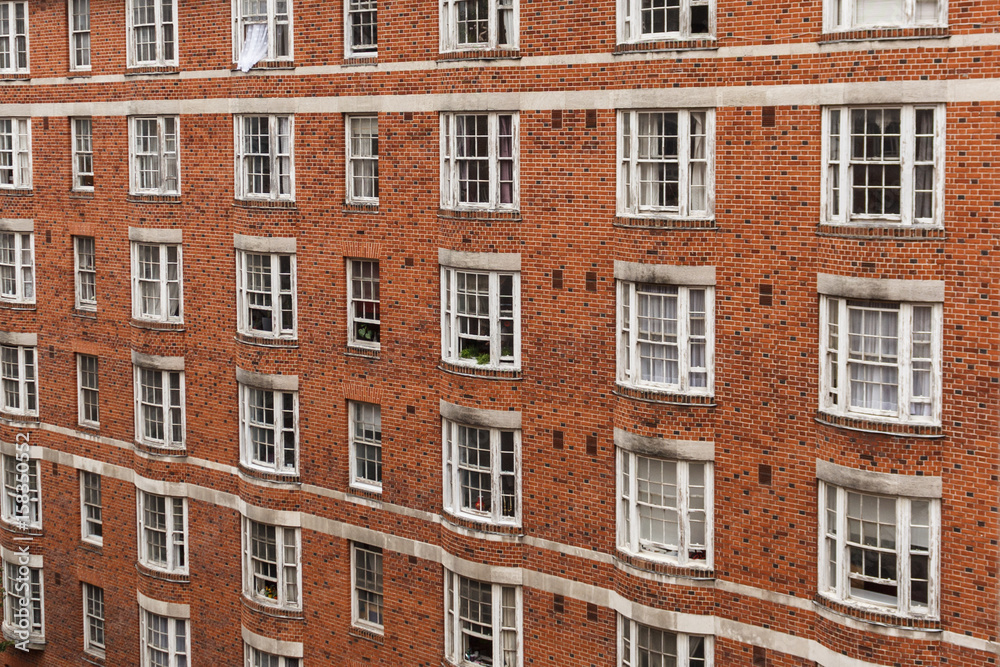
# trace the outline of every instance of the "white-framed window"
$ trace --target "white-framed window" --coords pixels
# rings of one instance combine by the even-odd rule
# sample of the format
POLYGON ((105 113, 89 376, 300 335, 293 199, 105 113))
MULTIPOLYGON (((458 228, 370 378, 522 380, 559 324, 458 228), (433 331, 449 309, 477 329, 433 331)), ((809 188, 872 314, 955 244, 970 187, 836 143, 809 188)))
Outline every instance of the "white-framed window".
POLYGON ((445 649, 447 661, 454 665, 493 665, 505 667, 520 667, 522 663, 521 637, 522 617, 522 594, 519 586, 497 584, 470 579, 445 569, 445 649))
POLYGON ((178 573, 186 573, 188 568, 187 557, 187 503, 185 498, 162 496, 138 490, 139 542, 139 560, 143 565, 160 570, 178 573))
POLYGON ((271 338, 292 339, 296 338, 296 254, 260 253, 241 250, 236 250, 237 278, 238 331, 249 335, 271 338))
POLYGON ((712 524, 713 466, 711 462, 662 459, 618 448, 618 547, 624 551, 647 558, 662 560, 689 567, 712 567, 712 524))
POLYGON ((348 299, 348 341, 350 345, 376 349, 380 349, 380 266, 378 260, 356 259, 348 259, 349 282, 348 299))
POLYGON ((376 404, 354 401, 348 401, 349 414, 351 486, 374 492, 382 492, 382 440, 381 407, 376 404))
POLYGON ((85 471, 81 471, 80 475, 81 497, 81 537, 85 541, 101 545, 103 541, 103 521, 102 484, 100 474, 85 471))
POLYGON ((823 209, 825 221, 831 223, 919 225, 939 225, 943 224, 945 109, 943 105, 903 105, 891 107, 829 107, 824 109, 824 132, 823 209))
POLYGON ((29 232, 0 231, 0 301, 14 303, 35 303, 34 234, 29 232))
POLYGON ((466 208, 494 210, 517 210, 519 203, 519 126, 517 113, 441 113, 441 207, 448 209, 466 208))
POLYGON ((714 663, 713 637, 672 632, 642 624, 618 614, 618 667, 642 667, 656 665, 671 665, 675 667, 712 667, 714 663))
POLYGON ((131 242, 133 314, 134 319, 172 323, 178 323, 183 321, 183 304, 182 249, 180 244, 131 242))
POLYGON ((353 584, 352 590, 353 606, 352 623, 366 629, 381 632, 383 627, 383 550, 378 547, 352 542, 352 556, 353 584))
POLYGON ((289 60, 293 58, 292 39, 293 33, 291 0, 233 0, 234 29, 233 33, 234 55, 234 62, 249 62, 248 71, 256 62, 289 60))
POLYGON ((184 372, 180 370, 164 370, 134 365, 136 436, 138 441, 153 447, 180 449, 184 448, 184 372))
MULTIPOLYGON (((0 189, 30 189, 32 185, 30 123, 30 118, 0 118, 0 189)), ((0 3, 0 8, 4 7, 6 3, 0 3)))
POLYGON ((78 423, 85 426, 98 427, 100 422, 99 413, 99 364, 97 355, 77 354, 78 396, 78 423))
POLYGON ((821 408, 826 412, 869 419, 922 423, 939 423, 941 407, 941 304, 873 301, 827 296, 820 296, 821 348, 821 408))
POLYGON ((444 476, 444 507, 451 513, 471 520, 501 525, 520 525, 521 515, 520 499, 521 495, 520 462, 521 434, 520 429, 504 429, 465 425, 443 418, 442 423, 445 467, 444 476))
POLYGON ((618 40, 620 44, 667 40, 710 38, 715 32, 715 0, 617 0, 618 32, 618 40))
POLYGON ((377 31, 378 27, 377 12, 377 0, 345 0, 345 57, 376 57, 378 48, 377 31))
POLYGON ((128 125, 131 137, 130 144, 130 191, 135 194, 146 195, 176 195, 180 193, 179 138, 179 119, 175 116, 154 116, 152 117, 130 117, 128 125))
POLYGON ((43 567, 27 566, 5 559, 3 563, 4 571, 3 586, 4 594, 4 625, 7 630, 6 634, 27 629, 29 633, 29 642, 44 643, 44 600, 43 567), (22 618, 27 618, 28 628, 22 625, 22 618))
POLYGON ((96 310, 97 305, 96 288, 96 264, 95 237, 75 236, 74 241, 74 253, 75 305, 77 309, 91 311, 96 310))
POLYGON ((82 589, 84 624, 84 650, 102 657, 105 652, 105 615, 104 588, 83 582, 82 589))
POLYGON ((632 282, 618 280, 618 383, 688 394, 712 395, 714 382, 714 288, 710 286, 688 286, 632 282))
POLYGON ((90 0, 68 0, 70 69, 74 71, 85 71, 91 69, 91 38, 90 15, 90 0))
POLYGON ((349 203, 377 204, 379 199, 378 126, 378 116, 348 116, 346 120, 347 132, 347 190, 349 203))
POLYGON ((301 663, 301 658, 281 656, 267 653, 249 645, 250 644, 244 643, 245 651, 245 667, 300 667, 301 663))
POLYGON ((141 667, 188 667, 190 660, 189 620, 184 618, 176 618, 160 615, 141 608, 141 626, 140 630, 141 650, 141 667))
POLYGON ((36 357, 36 347, 32 346, 2 344, 0 348, 0 377, 3 387, 0 411, 19 416, 38 416, 36 357))
POLYGON ((300 608, 301 574, 299 564, 299 529, 266 524, 243 517, 243 555, 244 595, 263 604, 292 608, 300 608))
POLYGON ((866 28, 891 28, 942 27, 947 26, 948 12, 948 0, 824 0, 824 29, 828 32, 832 32, 866 28))
POLYGON ((127 7, 128 29, 128 63, 129 67, 144 66, 165 66, 178 64, 177 50, 176 25, 177 21, 175 0, 128 0, 127 7))
POLYGON ((2 521, 22 529, 30 528, 39 530, 42 526, 40 481, 36 459, 21 460, 11 455, 3 455, 0 459, 2 463, 4 489, 2 511, 2 521))
POLYGON ((683 218, 703 218, 712 216, 714 209, 714 110, 620 110, 618 114, 619 133, 618 152, 618 210, 620 214, 633 216, 648 215, 683 218))
POLYGON ((283 200, 294 200, 293 153, 293 117, 288 115, 235 116, 236 138, 236 197, 242 199, 283 200))
POLYGON ((14 2, 6 1, 0 3, 0 73, 17 74, 28 72, 28 3, 22 1, 14 2))
POLYGON ((820 480, 820 544, 819 591, 834 599, 905 616, 936 617, 939 594, 938 572, 939 562, 940 501, 936 499, 877 495, 839 487, 820 480))
POLYGON ((92 134, 92 119, 88 117, 71 118, 72 138, 73 191, 93 191, 94 185, 93 151, 92 134))
POLYGON ((240 383, 241 450, 243 463, 249 467, 277 474, 295 474, 297 470, 297 425, 298 415, 297 392, 260 388, 240 383))
POLYGON ((465 270, 441 266, 442 294, 442 359, 454 364, 500 368, 520 368, 520 272, 465 270))
POLYGON ((519 24, 518 13, 519 0, 441 0, 441 52, 498 49, 518 49, 519 24))

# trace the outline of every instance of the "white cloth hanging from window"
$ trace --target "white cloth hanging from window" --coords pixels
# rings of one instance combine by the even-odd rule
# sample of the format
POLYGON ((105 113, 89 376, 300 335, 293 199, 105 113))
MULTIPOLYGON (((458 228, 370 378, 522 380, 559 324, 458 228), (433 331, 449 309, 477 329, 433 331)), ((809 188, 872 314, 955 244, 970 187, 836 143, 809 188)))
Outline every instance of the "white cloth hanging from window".
POLYGON ((237 68, 243 72, 247 72, 252 68, 261 60, 267 56, 268 48, 268 32, 266 23, 248 25, 242 50, 237 63, 237 68))

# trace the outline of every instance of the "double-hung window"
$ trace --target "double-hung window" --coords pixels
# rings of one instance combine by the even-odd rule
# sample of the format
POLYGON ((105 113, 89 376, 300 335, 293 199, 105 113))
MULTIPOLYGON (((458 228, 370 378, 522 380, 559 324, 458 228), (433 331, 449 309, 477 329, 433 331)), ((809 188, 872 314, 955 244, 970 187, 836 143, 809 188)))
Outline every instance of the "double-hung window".
POLYGON ((260 61, 272 61, 291 60, 293 56, 292 45, 292 27, 291 0, 233 0, 234 14, 234 61, 239 62, 245 61, 249 63, 248 69, 260 61))
POLYGON ((238 199, 267 200, 280 200, 289 201, 294 199, 292 150, 293 134, 293 118, 287 115, 236 116, 236 195, 238 199))
POLYGON ((75 305, 77 309, 91 311, 96 310, 97 305, 96 288, 96 274, 95 237, 76 236, 74 240, 74 259, 75 305))
POLYGON ((714 207, 714 110, 624 111, 618 112, 619 134, 618 157, 618 210, 621 215, 636 216, 650 215, 683 218, 703 218, 712 216, 714 207))
POLYGON ((6 1, 0 3, 0 77, 4 74, 20 74, 28 72, 28 2, 19 1, 15 2, 6 1))
POLYGON ((941 398, 941 329, 942 307, 939 303, 904 303, 823 296, 821 300, 821 409, 831 413, 874 420, 923 423, 940 422, 941 398))
POLYGON ((301 663, 300 658, 275 655, 245 644, 245 667, 300 667, 301 663))
POLYGON ((447 660, 453 665, 492 665, 506 667, 519 667, 523 664, 519 648, 522 620, 521 590, 519 586, 497 584, 470 579, 445 569, 445 651, 447 660))
POLYGON ((520 525, 521 515, 520 501, 521 495, 520 464, 521 430, 461 424, 446 418, 442 422, 445 467, 444 476, 444 507, 454 515, 480 522, 498 525, 520 525))
POLYGON ((135 319, 168 323, 179 323, 183 320, 182 303, 182 265, 180 244, 132 242, 132 279, 133 315, 135 319))
MULTIPOLYGON (((32 187, 30 130, 30 119, 5 117, 0 119, 0 189, 28 189, 32 187)), ((0 2, 0 9, 5 5, 0 2)))
POLYGON ((824 29, 828 32, 873 28, 897 28, 944 27, 947 23, 947 0, 824 0, 824 29))
POLYGON ((711 462, 663 459, 619 448, 618 453, 618 479, 619 499, 618 522, 618 547, 624 551, 647 558, 667 561, 689 567, 711 567, 713 466, 711 462))
POLYGON ((184 373, 182 369, 167 369, 142 366, 135 363, 135 402, 136 436, 137 440, 149 446, 172 449, 184 449, 184 373))
POLYGON ((381 548, 358 543, 352 543, 352 560, 354 575, 352 594, 354 604, 352 618, 354 624, 364 628, 378 632, 382 632, 383 620, 383 552, 381 548))
MULTIPOLYGON (((271 385, 266 388, 245 384, 241 382, 239 386, 241 399, 240 404, 242 461, 247 467, 277 474, 295 474, 297 470, 297 391, 279 389, 271 385)), ((272 376, 277 378, 286 376, 272 376)))
POLYGON ((90 0, 68 0, 70 52, 70 69, 74 71, 85 71, 91 69, 91 39, 90 16, 90 0))
POLYGON ((519 202, 518 113, 442 113, 441 118, 441 207, 447 209, 516 210, 519 202))
POLYGON ((142 195, 176 195, 180 193, 179 178, 179 119, 174 116, 161 116, 157 117, 133 117, 129 118, 130 142, 130 188, 132 193, 142 195))
POLYGON ((88 117, 71 118, 72 136, 72 149, 73 191, 93 191, 94 185, 93 151, 92 136, 92 119, 88 117))
POLYGON ((103 544, 103 520, 102 487, 100 474, 85 471, 81 471, 80 475, 81 497, 81 528, 83 540, 97 544, 103 544))
POLYGON ((22 460, 11 455, 3 455, 0 459, 3 470, 3 492, 2 517, 3 521, 20 529, 38 529, 42 527, 40 481, 38 473, 38 465, 36 459, 22 460))
POLYGON ((77 354, 78 393, 78 423, 85 426, 98 427, 100 422, 99 411, 99 386, 98 357, 93 355, 77 354))
POLYGON ((36 360, 36 346, 5 344, 0 344, 0 381, 2 381, 2 395, 0 395, 0 411, 12 415, 34 417, 38 415, 36 360))
POLYGON ((146 66, 162 66, 177 65, 176 8, 175 0, 129 0, 127 6, 129 44, 128 49, 128 63, 129 67, 146 66))
POLYGON ((185 498, 161 496, 139 490, 138 494, 139 534, 139 562, 146 566, 170 572, 187 573, 187 504, 185 498))
POLYGON ((348 289, 348 340, 350 345, 376 349, 380 349, 380 266, 378 260, 348 259, 349 282, 348 289))
POLYGON ((86 652, 99 656, 103 656, 105 652, 105 614, 104 589, 95 585, 84 583, 82 587, 84 622, 84 648, 86 652))
POLYGON ((296 257, 294 253, 259 253, 237 249, 236 253, 237 277, 238 331, 245 334, 269 338, 294 339, 296 335, 296 257))
POLYGON ((943 207, 945 110, 942 105, 904 105, 894 107, 862 108, 836 107, 824 109, 824 169, 823 174, 824 220, 830 223, 917 225, 942 225, 943 207))
POLYGON ((634 282, 618 280, 618 382, 635 387, 689 394, 711 395, 713 389, 713 321, 714 287, 634 282))
POLYGON ((714 34, 715 8, 715 0, 617 0, 618 14, 618 42, 622 44, 667 40, 707 38, 714 34))
POLYGON ((347 157, 348 201, 352 203, 369 204, 378 204, 379 192, 378 135, 378 116, 349 116, 346 121, 347 129, 347 157))
POLYGON ((618 667, 643 667, 655 665, 670 665, 674 667, 712 667, 714 660, 713 638, 709 636, 691 635, 662 630, 639 623, 619 614, 618 651, 618 667))
POLYGON ((5 231, 0 227, 0 302, 31 304, 35 302, 34 242, 34 234, 30 232, 5 231))
POLYGON ((265 604, 291 608, 300 608, 301 602, 299 593, 301 584, 299 561, 299 529, 271 525, 243 518, 243 554, 244 594, 251 599, 265 604))
POLYGON ((940 499, 914 498, 868 493, 820 481, 820 531, 821 549, 819 573, 819 590, 826 597, 905 616, 936 617, 939 596, 937 574, 939 565, 938 540, 940 521, 940 499))
POLYGON ((345 5, 346 18, 345 23, 345 57, 373 57, 377 56, 378 41, 377 36, 378 23, 377 18, 377 0, 346 0, 345 5))
POLYGON ((158 614, 141 608, 141 627, 140 631, 141 655, 140 667, 188 667, 190 660, 189 620, 185 618, 175 618, 158 614))
POLYGON ((467 270, 441 266, 442 294, 442 358, 450 363, 472 366, 485 366, 499 369, 520 367, 520 273, 513 271, 497 271, 467 270))
MULTIPOLYGON (((29 564, 25 565, 9 560, 3 560, 4 622, 6 636, 27 630, 29 643, 44 644, 44 596, 42 556, 28 556, 29 564)), ((13 550, 6 557, 15 558, 13 550)))
POLYGON ((516 49, 518 45, 518 0, 441 0, 441 52, 472 50, 505 49, 516 49))
POLYGON ((350 429, 350 450, 351 486, 374 492, 380 492, 382 487, 382 440, 381 407, 375 404, 353 401, 348 402, 350 429))

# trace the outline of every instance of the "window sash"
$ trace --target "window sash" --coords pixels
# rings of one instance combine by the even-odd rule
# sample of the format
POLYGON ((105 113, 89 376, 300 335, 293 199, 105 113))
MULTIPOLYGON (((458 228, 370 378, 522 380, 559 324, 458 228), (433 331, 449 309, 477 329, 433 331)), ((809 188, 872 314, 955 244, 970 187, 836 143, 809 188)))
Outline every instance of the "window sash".
POLYGON ((296 658, 276 655, 264 652, 245 643, 245 667, 300 667, 300 659, 296 658))
POLYGON ((139 546, 140 562, 149 567, 170 572, 187 573, 187 506, 186 499, 138 492, 140 529, 139 534, 139 546))
POLYGON ((381 548, 353 542, 352 547, 353 595, 353 610, 352 619, 354 624, 381 631, 383 624, 383 552, 381 548))
POLYGON ((37 393, 36 347, 0 345, 0 380, 2 387, 0 394, 0 411, 22 416, 38 416, 37 393))
POLYGON ((943 0, 894 0, 890 3, 883 0, 826 0, 824 10, 824 28, 825 32, 840 31, 861 28, 905 28, 947 25, 947 2, 943 0))
POLYGON ((0 232, 0 300, 18 303, 34 303, 35 297, 34 246, 32 232, 0 232))
POLYGON ((75 71, 91 69, 91 61, 90 42, 91 38, 90 15, 90 0, 68 0, 70 69, 75 71))
POLYGON ((101 475, 81 470, 80 478, 81 490, 81 523, 82 539, 88 541, 100 544, 103 540, 103 515, 101 475))
POLYGON ((234 32, 233 38, 234 50, 234 62, 238 61, 246 40, 250 26, 258 24, 266 25, 268 52, 264 60, 269 61, 292 60, 294 56, 293 51, 293 25, 291 0, 233 0, 234 32))
POLYGON ((177 117, 161 116, 159 117, 131 117, 129 126, 132 134, 130 156, 131 189, 134 194, 175 195, 180 194, 179 121, 177 117))
POLYGON ((184 372, 151 369, 135 365, 135 399, 136 439, 150 446, 169 448, 184 448, 184 408, 185 402, 184 372))
POLYGON ((37 460, 18 461, 14 456, 3 455, 2 460, 4 492, 3 496, 2 517, 5 522, 12 524, 21 529, 31 528, 38 529, 42 527, 40 481, 37 460))
POLYGON ((347 57, 376 57, 378 48, 378 37, 377 0, 349 0, 345 4, 346 19, 345 42, 347 57))
POLYGON ((243 199, 294 200, 293 116, 236 116, 236 129, 237 163, 236 167, 238 196, 243 199))
POLYGON ((440 48, 441 52, 483 49, 517 49, 519 37, 519 0, 442 0, 441 9, 441 43, 440 48))
POLYGON ((445 649, 448 660, 455 664, 465 664, 464 655, 474 650, 486 651, 492 664, 507 667, 519 667, 522 663, 521 647, 522 619, 521 587, 496 584, 469 579, 445 569, 445 649))
POLYGON ((377 116, 353 116, 347 118, 347 183, 348 201, 369 204, 377 204, 379 199, 378 122, 377 116))
POLYGON ((819 591, 836 599, 905 616, 936 617, 938 612, 940 555, 939 551, 940 501, 935 499, 919 499, 863 493, 820 482, 819 533, 820 546, 819 573, 819 591), (882 512, 874 516, 869 510, 860 516, 857 509, 865 502, 891 502, 895 505, 888 514, 882 512), (877 518, 885 529, 874 530, 873 518, 877 518), (878 573, 865 572, 866 567, 878 565, 878 573), (890 591, 895 588, 895 597, 890 591))
MULTIPOLYGON (((22 118, 0 118, 0 189, 28 189, 32 187, 31 168, 30 119, 22 118)), ((5 6, 0 2, 0 10, 5 6)))
POLYGON ((442 423, 445 463, 445 481, 444 494, 445 506, 451 513, 471 520, 499 525, 521 525, 521 431, 470 426, 443 419, 442 423))
POLYGON ((381 492, 382 486, 382 438, 381 405, 354 401, 348 401, 349 412, 351 485, 368 491, 381 492))
POLYGON ((129 66, 151 66, 174 65, 178 64, 176 37, 176 9, 174 0, 130 0, 127 12, 129 27, 129 66))
POLYGON ((76 308, 80 310, 96 310, 97 301, 96 294, 96 253, 94 237, 79 237, 74 237, 74 264, 76 308))
POLYGON ((104 592, 102 588, 89 584, 83 583, 83 592, 84 636, 84 647, 86 651, 103 654, 105 647, 105 613, 104 592))
POLYGON ((239 331, 249 335, 276 338, 295 339, 297 329, 296 258, 294 254, 274 254, 237 251, 237 284, 238 321, 239 331))
POLYGON ((260 523, 244 517, 243 548, 244 593, 250 598, 266 604, 298 609, 301 604, 299 594, 301 584, 299 562, 299 529, 287 528, 260 523))
POLYGON ((244 462, 248 467, 278 474, 293 474, 297 473, 298 409, 297 392, 264 389, 240 384, 241 448, 244 462))
POLYGON ((520 272, 485 272, 441 267, 442 293, 442 358, 453 364, 491 368, 520 368, 520 272))
POLYGON ((714 644, 712 636, 694 635, 672 632, 644 625, 618 614, 618 667, 637 667, 641 665, 674 665, 678 667, 711 667, 714 663, 714 644))
POLYGON ((348 285, 348 343, 351 345, 378 349, 380 345, 380 265, 378 260, 348 259, 349 280, 348 285))
POLYGON ((141 667, 185 667, 190 664, 190 651, 188 641, 188 620, 157 615, 142 608, 140 633, 141 651, 141 667))
POLYGON ((685 38, 696 36, 711 37, 715 32, 715 0, 675 0, 675 2, 661 2, 654 0, 618 0, 618 43, 628 43, 685 38))
POLYGON ((28 2, 0 2, 0 72, 9 73, 22 73, 28 71, 28 2))
MULTIPOLYGON (((23 595, 29 602, 30 609, 29 620, 29 631, 36 641, 42 640, 44 636, 44 593, 43 578, 44 574, 42 568, 28 568, 27 585, 23 595)), ((21 608, 22 596, 18 594, 18 586, 25 586, 25 578, 21 578, 20 565, 12 562, 4 561, 4 588, 5 596, 4 613, 5 625, 12 627, 19 627, 19 619, 17 613, 21 608)))
POLYGON ((441 114, 442 193, 441 191, 442 208, 461 208, 495 210, 517 210, 519 203, 519 118, 518 113, 458 114, 441 114))
POLYGON ((73 178, 73 189, 79 191, 92 191, 94 187, 94 178, 92 132, 92 118, 73 118, 71 122, 72 132, 72 156, 73 178))
POLYGON ((183 299, 182 248, 180 244, 160 244, 132 243, 133 317, 137 319, 174 323, 183 322, 183 299))
POLYGON ((91 355, 77 354, 78 387, 78 423, 90 426, 99 426, 99 377, 98 370, 99 366, 98 357, 91 355))

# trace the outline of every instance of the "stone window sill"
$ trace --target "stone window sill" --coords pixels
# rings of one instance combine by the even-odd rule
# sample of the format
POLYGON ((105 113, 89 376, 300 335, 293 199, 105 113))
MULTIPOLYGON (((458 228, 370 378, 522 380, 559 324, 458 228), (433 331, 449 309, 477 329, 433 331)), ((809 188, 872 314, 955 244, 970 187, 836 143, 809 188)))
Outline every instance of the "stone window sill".
POLYGON ((717 406, 714 396, 698 394, 685 394, 675 393, 667 389, 660 389, 628 385, 617 382, 613 393, 621 397, 645 402, 676 405, 686 405, 694 407, 704 407, 713 408, 717 406))
POLYGON ((137 319, 133 317, 129 320, 129 324, 132 328, 156 331, 184 332, 186 330, 183 322, 174 322, 176 323, 157 321, 137 319))
POLYGON ((913 39, 942 39, 950 37, 950 31, 948 27, 936 26, 922 27, 872 28, 847 30, 823 34, 819 42, 820 45, 842 42, 913 39))
POLYGON ((854 431, 924 439, 937 439, 944 438, 945 434, 941 425, 922 423, 910 423, 882 421, 871 418, 841 415, 821 411, 817 411, 814 420, 818 423, 838 428, 854 431))
POLYGON ((616 559, 621 563, 635 569, 662 575, 699 579, 715 579, 714 569, 706 567, 699 567, 688 565, 684 566, 663 560, 658 560, 634 554, 618 549, 615 554, 616 559))
POLYGON ((945 231, 941 226, 921 225, 905 225, 885 223, 863 224, 842 224, 820 223, 817 228, 817 236, 849 238, 890 238, 894 240, 936 240, 945 238, 945 231))
POLYGON ((814 604, 840 615, 881 626, 886 626, 919 630, 940 630, 940 622, 936 619, 920 617, 906 617, 895 614, 888 610, 881 610, 875 607, 849 601, 835 600, 817 592, 813 600, 814 604))
POLYGON ((446 360, 442 360, 437 367, 441 370, 452 374, 493 379, 522 380, 521 369, 507 368, 485 367, 474 365, 465 365, 456 363, 446 360))
POLYGON ((259 347, 281 349, 297 349, 299 346, 297 339, 272 338, 268 337, 251 335, 238 332, 234 337, 234 340, 239 343, 250 346, 259 347))
POLYGON ((143 577, 162 581, 180 583, 190 583, 190 575, 186 573, 162 571, 148 566, 140 562, 136 562, 136 571, 143 577))

